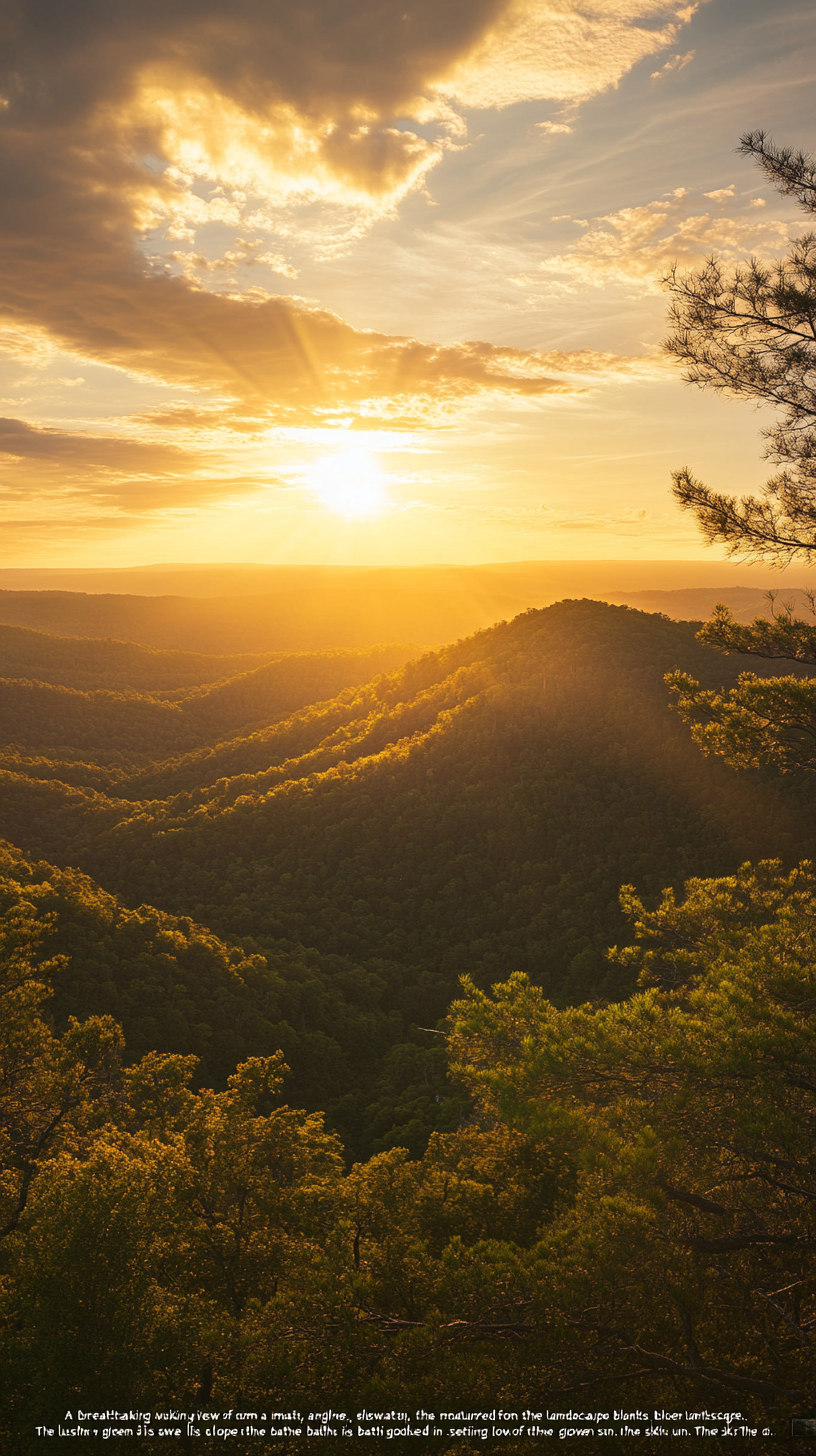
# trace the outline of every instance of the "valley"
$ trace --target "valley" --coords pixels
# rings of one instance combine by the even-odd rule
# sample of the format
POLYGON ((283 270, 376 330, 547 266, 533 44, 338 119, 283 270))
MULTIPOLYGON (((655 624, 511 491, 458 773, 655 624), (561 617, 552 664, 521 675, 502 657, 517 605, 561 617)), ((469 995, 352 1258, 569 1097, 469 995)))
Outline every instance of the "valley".
MULTIPOLYGON (((485 988, 521 971, 562 1007, 589 999, 620 1001, 635 985, 605 954, 627 934, 617 897, 623 883, 650 897, 694 874, 730 874, 745 860, 816 853, 809 798, 772 774, 735 775, 718 761, 702 757, 669 706, 663 675, 680 664, 712 687, 733 684, 741 664, 696 642, 694 625, 580 599, 529 612, 439 650, 412 657, 410 646, 291 654, 206 682, 233 663, 94 639, 59 639, 7 627, 0 643, 12 662, 24 647, 47 666, 51 682, 3 680, 2 834, 18 851, 59 868, 66 902, 97 903, 87 927, 82 971, 74 948, 56 997, 61 1016, 109 1011, 122 1024, 131 1057, 150 1049, 200 1055, 199 1077, 223 1084, 231 1044, 237 1056, 282 1047, 291 1070, 286 1094, 308 1109, 325 1111, 353 1159, 401 1144, 420 1156, 431 1133, 453 1126, 463 1104, 447 1083, 437 1032, 464 973, 485 988), (86 937, 114 947, 115 972, 94 971, 86 937), (152 950, 159 923, 181 941, 179 955, 152 950), (105 672, 120 683, 116 691, 75 686, 105 672), (205 956, 207 984, 184 968, 205 956)), ((48 944, 59 954, 75 944, 75 906, 48 944)))

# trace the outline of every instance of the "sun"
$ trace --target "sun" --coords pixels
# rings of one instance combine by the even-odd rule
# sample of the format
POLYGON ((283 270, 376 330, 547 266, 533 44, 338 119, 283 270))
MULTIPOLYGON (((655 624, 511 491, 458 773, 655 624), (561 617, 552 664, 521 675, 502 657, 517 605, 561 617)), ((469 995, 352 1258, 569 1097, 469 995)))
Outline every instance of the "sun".
POLYGON ((347 450, 318 460, 308 471, 309 484, 323 505, 328 509, 349 518, 361 518, 374 516, 383 512, 387 505, 382 474, 376 458, 363 448, 347 450))

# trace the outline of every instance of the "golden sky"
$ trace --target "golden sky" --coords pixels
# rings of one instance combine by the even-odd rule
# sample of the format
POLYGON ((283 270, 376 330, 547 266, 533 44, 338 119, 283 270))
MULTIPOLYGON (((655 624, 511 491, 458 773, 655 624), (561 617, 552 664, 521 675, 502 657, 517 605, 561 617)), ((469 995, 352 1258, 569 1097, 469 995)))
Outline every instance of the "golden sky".
POLYGON ((691 266, 713 250, 727 259, 780 253, 802 225, 734 148, 741 132, 761 126, 783 141, 814 148, 815 10, 801 0, 443 0, 104 0, 19 0, 0 22, 0 485, 5 565, 124 565, 159 561, 392 562, 699 557, 706 550, 668 500, 669 470, 686 464, 716 488, 744 492, 764 479, 758 416, 746 406, 690 391, 659 351, 666 302, 658 279, 674 261, 691 266))

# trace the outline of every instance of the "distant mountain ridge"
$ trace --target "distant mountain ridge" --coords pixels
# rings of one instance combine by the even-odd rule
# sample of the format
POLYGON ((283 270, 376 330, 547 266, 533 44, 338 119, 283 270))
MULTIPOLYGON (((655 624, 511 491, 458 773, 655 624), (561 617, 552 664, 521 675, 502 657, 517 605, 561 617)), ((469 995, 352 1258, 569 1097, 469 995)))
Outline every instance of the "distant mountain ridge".
POLYGON ((342 587, 308 587, 262 596, 221 597, 141 596, 63 592, 0 592, 0 621, 49 633, 81 637, 112 637, 153 647, 200 654, 271 653, 369 647, 384 641, 409 641, 425 644, 442 643, 493 623, 498 617, 513 616, 528 605, 523 598, 489 593, 475 597, 453 592, 354 584, 342 587))
MULTIPOLYGON (((201 656, 274 655, 286 652, 369 647, 386 641, 440 646, 533 608, 540 609, 567 597, 585 597, 667 614, 677 620, 699 620, 709 616, 717 602, 724 601, 741 621, 768 612, 767 590, 779 590, 781 602, 792 601, 799 612, 810 610, 804 596, 807 581, 760 571, 726 565, 712 578, 713 563, 668 563, 518 563, 477 567, 374 568, 178 568, 100 573, 35 573, 36 580, 83 583, 81 591, 52 586, 35 590, 0 588, 0 622, 65 637, 112 638, 165 651, 183 651, 201 656)), ((25 573, 0 572, 0 582, 25 580, 25 573)))
POLYGON ((0 591, 199 597, 267 596, 303 590, 355 587, 466 595, 483 594, 525 599, 525 605, 546 605, 566 597, 606 597, 607 593, 699 589, 799 587, 808 585, 808 570, 799 566, 780 574, 762 565, 712 559, 710 555, 692 560, 554 560, 496 561, 473 564, 428 563, 421 565, 272 565, 256 563, 164 564, 118 568, 0 568, 0 591))

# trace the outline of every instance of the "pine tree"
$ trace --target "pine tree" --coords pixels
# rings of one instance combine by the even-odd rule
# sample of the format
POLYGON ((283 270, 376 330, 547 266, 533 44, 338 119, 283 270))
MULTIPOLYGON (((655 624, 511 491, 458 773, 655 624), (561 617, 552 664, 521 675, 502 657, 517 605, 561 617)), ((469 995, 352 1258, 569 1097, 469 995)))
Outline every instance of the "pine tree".
MULTIPOLYGON (((708 541, 724 543, 730 552, 782 563, 816 552, 816 234, 808 233, 794 241, 787 256, 771 266, 754 259, 729 271, 713 256, 698 270, 680 275, 674 268, 666 281, 673 298, 669 315, 673 330, 665 344, 667 352, 682 362, 688 383, 776 407, 779 421, 765 431, 767 457, 782 468, 767 481, 761 495, 737 499, 714 492, 685 469, 674 472, 674 495, 682 507, 693 513, 708 541)), ((779 192, 794 197, 805 212, 816 213, 816 159, 801 151, 775 146, 762 130, 743 136, 739 151, 755 158, 779 192)))
MULTIPOLYGON (((673 298, 669 313, 673 331, 665 343, 667 352, 682 362, 688 383, 777 408, 777 422, 764 431, 767 457, 780 467, 757 496, 731 497, 713 491, 684 468, 674 473, 674 496, 694 516, 709 543, 724 543, 730 555, 765 560, 780 566, 816 554, 816 232, 795 239, 786 257, 769 266, 754 259, 729 271, 713 256, 699 270, 680 275, 674 268, 666 281, 673 298)), ((666 679, 679 696, 677 707, 705 752, 713 752, 737 767, 770 764, 783 771, 816 768, 816 699, 812 685, 796 677, 765 679, 743 673, 736 688, 726 693, 706 692, 689 676, 675 672, 666 679)), ((727 607, 719 606, 699 637, 720 650, 812 665, 816 664, 816 626, 794 615, 792 606, 776 614, 771 593, 771 619, 760 618, 748 627, 735 622, 727 607)), ((777 146, 759 129, 742 137, 739 151, 754 158, 779 192, 793 197, 807 213, 816 213, 816 159, 800 150, 777 146)))

